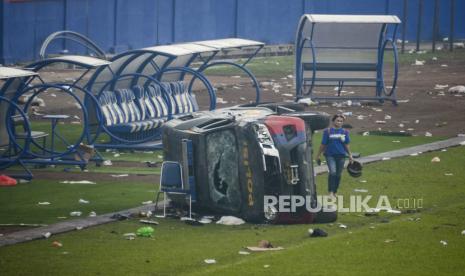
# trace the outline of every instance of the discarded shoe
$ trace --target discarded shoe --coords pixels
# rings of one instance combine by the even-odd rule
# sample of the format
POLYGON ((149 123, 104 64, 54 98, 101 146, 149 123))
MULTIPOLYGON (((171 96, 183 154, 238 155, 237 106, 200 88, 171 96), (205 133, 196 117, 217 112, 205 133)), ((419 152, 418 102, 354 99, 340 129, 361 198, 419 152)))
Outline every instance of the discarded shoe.
POLYGON ((12 178, 6 175, 0 175, 0 186, 14 186, 18 183, 17 182, 14 178, 12 178))
POLYGON ((315 229, 309 229, 309 236, 312 237, 327 237, 328 235, 324 230, 317 228, 315 229))

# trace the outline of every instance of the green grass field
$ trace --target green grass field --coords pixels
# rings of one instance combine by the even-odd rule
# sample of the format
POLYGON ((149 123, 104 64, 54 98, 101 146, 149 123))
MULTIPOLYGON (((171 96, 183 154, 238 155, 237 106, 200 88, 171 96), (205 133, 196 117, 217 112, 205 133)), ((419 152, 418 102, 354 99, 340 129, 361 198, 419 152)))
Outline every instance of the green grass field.
MULTIPOLYGON (((422 206, 417 213, 396 215, 383 213, 379 216, 367 217, 360 213, 340 214, 337 223, 316 225, 260 225, 248 224, 233 227, 221 226, 212 224, 200 227, 189 226, 175 219, 160 219, 153 238, 137 238, 133 241, 125 240, 122 234, 136 231, 141 225, 135 220, 113 223, 79 231, 53 236, 47 240, 42 240, 0 248, 0 266, 5 275, 42 275, 46 274, 81 275, 109 274, 116 275, 218 274, 235 275, 239 274, 296 275, 346 274, 350 275, 369 274, 419 274, 423 275, 442 274, 462 275, 465 268, 464 259, 465 236, 460 234, 465 228, 465 192, 463 163, 465 159, 465 147, 450 148, 445 152, 437 152, 366 165, 362 179, 352 179, 344 172, 340 194, 346 196, 359 194, 354 189, 367 189, 369 194, 376 198, 380 195, 387 195, 393 208, 402 210, 400 203, 405 204, 405 198, 413 205, 414 200, 422 199, 422 206), (244 246, 255 245, 260 239, 267 239, 275 245, 286 247, 283 251, 242 255, 238 253, 244 246), (320 227, 329 233, 328 238, 307 238, 308 227, 320 227), (50 245, 55 239, 63 244, 63 248, 55 248, 50 245), (218 263, 211 265, 205 264, 204 259, 215 259, 218 263), (431 163, 433 156, 440 157, 441 163, 431 163), (347 229, 338 228, 338 222, 347 225, 347 229), (439 241, 447 241, 446 246, 439 241)), ((151 197, 151 186, 133 185, 135 191, 127 194, 127 207, 133 204, 151 197)), ((68 212, 67 204, 82 196, 96 203, 105 199, 104 195, 92 198, 89 194, 79 194, 77 187, 75 198, 63 199, 62 205, 54 207, 53 217, 68 212)), ((318 193, 326 193, 326 175, 317 176, 318 193)), ((38 207, 32 205, 20 212, 35 211, 38 207)), ((13 201, 22 202, 15 197, 6 197, 13 201)))

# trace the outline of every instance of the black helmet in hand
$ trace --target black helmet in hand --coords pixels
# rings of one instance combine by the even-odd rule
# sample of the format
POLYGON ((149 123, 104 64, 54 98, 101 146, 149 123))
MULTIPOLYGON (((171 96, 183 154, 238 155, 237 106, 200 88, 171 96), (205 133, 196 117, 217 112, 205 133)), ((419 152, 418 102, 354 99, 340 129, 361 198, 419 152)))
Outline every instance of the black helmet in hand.
POLYGON ((362 174, 362 164, 359 162, 354 160, 354 161, 347 166, 347 170, 349 174, 353 177, 360 177, 362 174))

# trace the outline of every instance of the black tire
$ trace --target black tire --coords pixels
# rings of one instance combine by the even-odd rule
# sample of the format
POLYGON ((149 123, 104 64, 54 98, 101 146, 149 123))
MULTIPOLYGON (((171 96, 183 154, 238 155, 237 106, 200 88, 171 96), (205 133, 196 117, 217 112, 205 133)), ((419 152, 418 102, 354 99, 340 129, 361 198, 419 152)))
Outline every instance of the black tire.
POLYGON ((337 212, 336 210, 323 212, 323 210, 317 213, 316 214, 315 221, 313 222, 318 223, 331 223, 336 221, 337 219, 337 212))
POLYGON ((329 114, 322 112, 314 112, 308 111, 310 112, 297 112, 286 114, 284 115, 289 116, 298 117, 304 120, 310 127, 312 131, 314 131, 324 129, 328 127, 329 126, 330 118, 329 114))

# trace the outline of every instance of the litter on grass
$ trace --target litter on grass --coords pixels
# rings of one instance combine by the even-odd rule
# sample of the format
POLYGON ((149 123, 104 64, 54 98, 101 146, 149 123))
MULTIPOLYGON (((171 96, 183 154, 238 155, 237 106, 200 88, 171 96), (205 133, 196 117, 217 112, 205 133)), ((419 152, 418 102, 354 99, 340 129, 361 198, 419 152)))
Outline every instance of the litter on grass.
POLYGON ((441 161, 439 157, 435 156, 437 157, 432 158, 431 162, 434 163, 440 162, 441 161))
POLYGON ((112 174, 111 177, 118 178, 127 177, 130 175, 128 174, 120 174, 116 175, 112 174))
POLYGON ((390 209, 386 211, 388 212, 386 213, 397 214, 401 214, 401 211, 397 210, 390 209))
POLYGON ((203 261, 207 264, 215 264, 218 262, 214 259, 206 259, 203 261))
POLYGON ((42 236, 46 239, 48 239, 52 234, 49 232, 45 232, 47 233, 43 233, 42 236))
POLYGON ((79 202, 81 204, 89 204, 90 202, 90 201, 83 199, 79 199, 78 203, 79 202))
POLYGON ((105 166, 112 166, 113 165, 111 160, 104 160, 102 164, 105 166))
POLYGON ((79 216, 83 215, 82 214, 82 212, 78 211, 72 211, 71 213, 70 211, 70 216, 74 217, 79 216))
POLYGON ((239 251, 238 254, 243 255, 250 255, 250 252, 244 251, 239 251))
POLYGON ((354 192, 365 193, 369 192, 368 191, 367 189, 354 189, 354 192))
POLYGON ((122 236, 126 239, 129 240, 134 240, 136 238, 136 234, 134 233, 126 233, 122 236))
POLYGON ((447 241, 443 240, 441 240, 440 243, 445 246, 449 245, 448 244, 447 241))
POLYGON ((60 248, 63 247, 63 244, 57 241, 53 241, 52 244, 52 246, 56 248, 60 248))
POLYGON ((153 201, 149 200, 151 201, 145 201, 141 203, 144 205, 154 204, 153 203, 153 201))
POLYGON ((154 229, 152 227, 148 226, 144 227, 142 227, 137 230, 136 232, 137 236, 144 237, 152 237, 153 233, 154 233, 154 229))
POLYGON ((157 221, 149 220, 142 219, 138 221, 141 222, 139 223, 154 225, 158 225, 159 223, 157 221))
POLYGON ((64 184, 83 184, 94 185, 97 183, 95 182, 84 180, 80 181, 62 181, 59 183, 64 184))
POLYGON ((49 205, 52 203, 48 202, 38 202, 38 205, 49 205))
POLYGON ((347 229, 347 226, 343 224, 339 224, 339 228, 346 229, 347 229))
POLYGON ((309 230, 308 228, 308 233, 310 237, 326 237, 329 235, 323 230, 318 228, 314 229, 310 228, 309 230))
POLYGON ((240 225, 245 223, 245 221, 240 218, 239 218, 232 216, 222 216, 216 223, 216 224, 229 225, 240 225))
POLYGON ((89 214, 89 217, 96 217, 97 215, 95 211, 91 211, 89 214))

